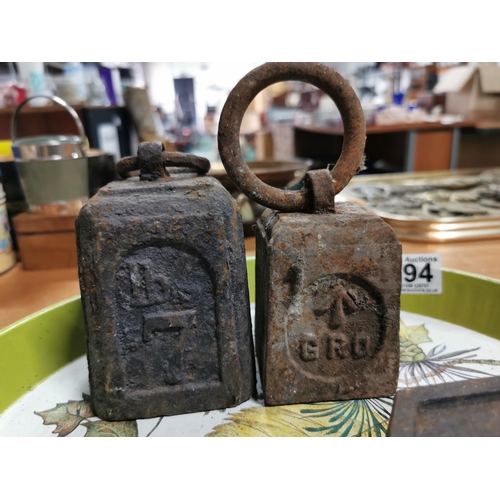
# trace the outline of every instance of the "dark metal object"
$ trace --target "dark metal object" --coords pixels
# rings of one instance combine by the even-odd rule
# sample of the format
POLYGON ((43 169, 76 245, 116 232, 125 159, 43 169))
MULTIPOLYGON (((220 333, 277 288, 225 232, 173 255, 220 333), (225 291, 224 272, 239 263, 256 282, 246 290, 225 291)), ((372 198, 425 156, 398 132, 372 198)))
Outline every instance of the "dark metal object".
POLYGON ((80 283, 86 324, 87 346, 92 402, 98 416, 107 420, 124 420, 209 410, 237 405, 251 397, 254 387, 254 365, 244 244, 241 220, 232 197, 215 179, 190 173, 173 174, 174 169, 162 176, 164 154, 159 143, 141 144, 137 159, 124 162, 140 168, 143 181, 136 178, 112 183, 99 191, 82 209, 77 219, 77 237, 80 283))
MULTIPOLYGON (((208 159, 190 154, 175 152, 168 152, 163 150, 161 143, 155 143, 161 145, 160 156, 156 150, 152 169, 158 177, 165 177, 169 175, 165 170, 166 167, 183 167, 185 172, 192 172, 207 173, 210 169, 210 163, 208 159)), ((136 156, 123 158, 117 162, 116 169, 121 178, 127 178, 138 174, 140 167, 140 159, 136 156)), ((142 143, 145 144, 154 144, 152 143, 142 143)))
POLYGON ((108 153, 98 153, 100 154, 88 156, 89 184, 89 195, 90 197, 97 193, 100 188, 113 181, 119 179, 115 170, 115 161, 113 155, 108 153))
POLYGON ((396 395, 388 430, 387 437, 500 437, 500 377, 489 377, 480 379, 455 382, 403 390, 396 395))
POLYGON ((401 248, 392 229, 381 219, 355 204, 338 203, 336 213, 319 214, 283 213, 267 210, 257 223, 256 240, 256 347, 261 372, 265 403, 271 405, 388 396, 396 392, 399 364, 399 325, 401 274, 401 248))
POLYGON ((330 67, 317 63, 267 63, 248 73, 231 92, 222 111, 219 124, 218 139, 220 157, 230 177, 243 193, 260 204, 278 210, 292 212, 315 210, 311 205, 312 200, 307 190, 295 191, 285 191, 266 185, 253 174, 244 162, 239 144, 239 134, 242 118, 248 106, 258 93, 271 84, 286 80, 298 80, 315 85, 329 95, 335 102, 340 112, 344 125, 344 137, 341 155, 331 172, 333 179, 335 193, 338 194, 347 184, 353 175, 362 168, 364 162, 363 155, 365 140, 365 120, 359 100, 348 82, 330 67))
POLYGON ((265 64, 247 75, 232 92, 222 112, 219 128, 219 149, 224 165, 235 184, 251 198, 259 203, 282 211, 266 210, 256 224, 256 345, 261 373, 265 403, 272 405, 319 401, 390 396, 396 392, 399 363, 399 322, 401 279, 401 247, 393 230, 383 220, 357 205, 345 203, 335 205, 334 197, 347 183, 362 164, 365 126, 360 104, 348 83, 332 70, 319 64, 295 63, 265 64), (346 132, 342 155, 332 172, 324 169, 307 173, 304 191, 297 193, 271 188, 250 174, 242 159, 237 139, 240 120, 249 101, 262 88, 285 77, 313 83, 330 94, 341 111, 346 132), (302 211, 311 213, 286 213, 302 211))

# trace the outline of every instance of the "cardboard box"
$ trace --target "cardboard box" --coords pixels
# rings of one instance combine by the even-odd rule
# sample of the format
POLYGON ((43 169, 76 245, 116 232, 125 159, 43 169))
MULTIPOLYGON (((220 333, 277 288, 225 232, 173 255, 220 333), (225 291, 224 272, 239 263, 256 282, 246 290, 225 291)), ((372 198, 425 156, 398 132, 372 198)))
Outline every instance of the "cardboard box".
POLYGON ((32 270, 55 269, 73 267, 78 265, 77 255, 75 225, 76 215, 51 215, 31 213, 22 213, 13 218, 22 263, 25 270, 32 270))
POLYGON ((492 120, 500 120, 500 67, 495 63, 480 63, 476 65, 460 66, 449 70, 441 74, 438 83, 432 91, 436 94, 446 94, 445 113, 461 115, 466 119, 479 120, 485 119, 492 120))
POLYGON ((272 159, 274 158, 273 139, 272 133, 269 131, 262 130, 255 133, 255 138, 256 158, 258 161, 272 159))

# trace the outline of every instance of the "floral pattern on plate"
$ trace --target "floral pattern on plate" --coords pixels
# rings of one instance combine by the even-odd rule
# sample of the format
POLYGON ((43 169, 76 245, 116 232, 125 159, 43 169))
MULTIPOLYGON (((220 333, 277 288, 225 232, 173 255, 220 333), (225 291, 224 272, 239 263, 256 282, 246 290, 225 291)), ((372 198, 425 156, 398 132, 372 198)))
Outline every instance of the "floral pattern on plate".
MULTIPOLYGON (((252 399, 235 408, 143 420, 120 422, 105 422, 94 415, 89 402, 86 358, 82 357, 47 379, 10 408, 0 418, 0 435, 111 437, 162 436, 359 436, 385 436, 393 404, 393 397, 267 407, 258 399, 252 399)), ((494 375, 500 375, 500 342, 496 340, 456 325, 414 314, 403 312, 400 329, 400 370, 398 389, 494 375)))

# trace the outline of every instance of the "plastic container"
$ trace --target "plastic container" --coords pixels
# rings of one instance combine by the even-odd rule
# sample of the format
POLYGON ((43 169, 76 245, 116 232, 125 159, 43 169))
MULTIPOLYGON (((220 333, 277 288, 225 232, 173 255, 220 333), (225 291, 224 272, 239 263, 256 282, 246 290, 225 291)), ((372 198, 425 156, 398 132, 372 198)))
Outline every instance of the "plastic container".
POLYGON ((0 160, 5 159, 6 159, 10 160, 12 156, 12 141, 8 140, 0 140, 0 160))
POLYGON ((54 80, 55 82, 58 95, 70 104, 78 104, 86 101, 88 95, 85 83, 83 67, 81 63, 67 63, 64 68, 64 74, 57 79, 54 80))
MULTIPOLYGON (((26 86, 27 92, 29 97, 36 95, 43 94, 39 97, 44 97, 48 92, 43 62, 16 62, 21 78, 26 86)), ((31 106, 45 106, 47 103, 46 99, 37 99, 32 101, 31 106)))

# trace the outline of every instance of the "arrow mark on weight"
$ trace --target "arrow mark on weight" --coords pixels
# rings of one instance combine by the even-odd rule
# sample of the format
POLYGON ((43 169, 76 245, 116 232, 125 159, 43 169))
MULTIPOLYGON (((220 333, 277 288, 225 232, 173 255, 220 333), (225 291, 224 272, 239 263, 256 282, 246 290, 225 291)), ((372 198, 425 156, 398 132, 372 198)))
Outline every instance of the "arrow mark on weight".
POLYGON ((336 284, 331 289, 331 293, 319 292, 317 295, 313 310, 316 316, 321 316, 327 313, 329 314, 328 323, 331 329, 336 329, 343 325, 346 320, 346 316, 358 311, 358 307, 342 285, 336 284))

